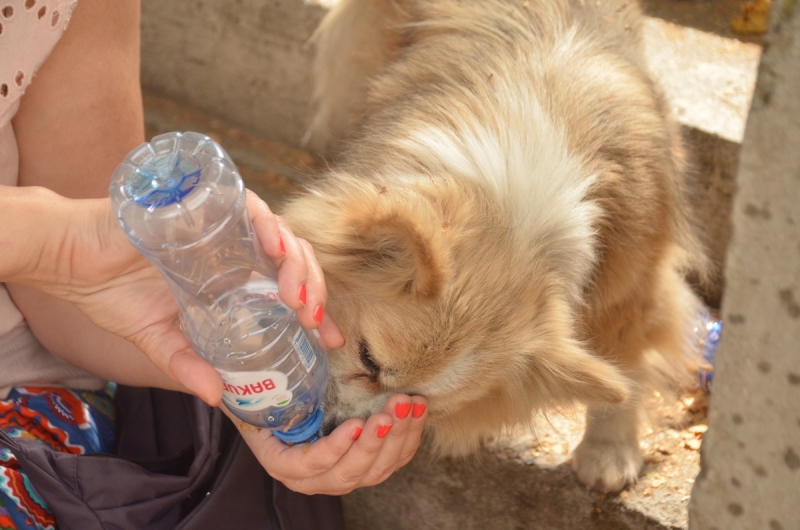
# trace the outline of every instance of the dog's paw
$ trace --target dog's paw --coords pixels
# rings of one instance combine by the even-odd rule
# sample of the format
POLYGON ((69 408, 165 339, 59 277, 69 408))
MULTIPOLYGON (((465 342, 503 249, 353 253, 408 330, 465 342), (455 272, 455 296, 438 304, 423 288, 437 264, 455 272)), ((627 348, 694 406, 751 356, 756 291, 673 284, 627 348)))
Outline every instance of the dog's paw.
POLYGON ((637 442, 629 442, 605 440, 590 440, 584 439, 575 450, 572 459, 572 464, 580 481, 591 489, 596 489, 606 492, 613 492, 621 490, 628 485, 636 482, 643 463, 643 456, 637 442))

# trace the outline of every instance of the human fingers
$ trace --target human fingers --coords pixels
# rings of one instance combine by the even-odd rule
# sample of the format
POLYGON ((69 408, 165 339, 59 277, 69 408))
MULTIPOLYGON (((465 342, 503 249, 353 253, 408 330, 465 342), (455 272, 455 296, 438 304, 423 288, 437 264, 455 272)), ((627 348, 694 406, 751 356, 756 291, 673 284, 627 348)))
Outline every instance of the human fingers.
POLYGON ((281 442, 267 429, 260 429, 244 422, 231 413, 225 406, 221 405, 221 409, 237 426, 243 438, 261 464, 273 478, 280 481, 292 490, 307 494, 323 493, 328 494, 342 494, 346 492, 344 488, 327 480, 321 483, 312 479, 327 472, 338 463, 361 433, 364 422, 359 419, 351 419, 339 426, 329 435, 311 444, 303 444, 289 447, 281 442))
POLYGON ((395 470, 399 469, 407 464, 413 457, 416 453, 421 443, 423 431, 427 418, 427 400, 421 396, 411 396, 411 404, 410 423, 408 427, 397 465, 395 470))
MULTIPOLYGON (((247 205, 255 233, 266 253, 278 269, 278 287, 281 300, 289 307, 297 311, 305 308, 307 293, 307 274, 306 253, 299 241, 285 222, 278 216, 271 212, 267 204, 253 192, 247 189, 247 205)), ((305 327, 317 327, 316 323, 311 319, 309 321, 315 325, 305 327)))
POLYGON ((303 239, 299 239, 305 253, 308 267, 308 299, 301 322, 304 326, 311 328, 318 327, 323 344, 330 348, 339 348, 345 344, 345 339, 335 322, 325 310, 327 299, 327 290, 325 284, 323 272, 317 260, 313 249, 310 243, 303 239))
POLYGON ((304 239, 297 238, 304 253, 307 270, 307 275, 305 285, 305 294, 304 305, 301 309, 297 310, 298 319, 303 326, 309 329, 315 329, 320 325, 324 317, 327 300, 327 292, 322 270, 317 261, 313 250, 310 244, 304 239))
POLYGON ((404 394, 395 394, 389 398, 384 406, 383 412, 393 417, 393 424, 386 436, 385 442, 373 464, 362 480, 361 486, 374 485, 384 481, 399 467, 399 463, 406 441, 407 436, 412 420, 412 410, 413 404, 411 398, 404 394))
MULTIPOLYGON (((301 312, 306 307, 308 299, 308 279, 309 269, 305 251, 300 241, 293 233, 290 228, 279 216, 278 219, 281 236, 286 251, 284 259, 278 266, 278 287, 281 300, 288 306, 296 311, 301 312)), ((305 327, 316 327, 317 323, 310 319, 314 326, 306 326, 304 318, 301 322, 305 327)))
POLYGON ((286 252, 284 243, 282 241, 280 227, 278 221, 278 217, 270 210, 268 206, 260 197, 250 190, 246 188, 246 201, 247 207, 255 233, 258 238, 268 257, 278 266, 284 260, 286 252))
POLYGON ((323 493, 334 494, 342 489, 332 483, 320 490, 321 484, 315 484, 314 478, 326 473, 336 465, 353 445, 360 436, 365 425, 364 420, 353 418, 343 423, 327 436, 323 437, 311 444, 301 444, 296 452, 294 449, 284 452, 281 459, 276 459, 274 469, 282 477, 285 484, 294 490, 306 493, 323 493))
POLYGON ((318 329, 321 339, 326 348, 330 348, 333 349, 343 347, 346 341, 344 336, 334 321, 327 312, 323 315, 323 319, 318 329))
POLYGON ((364 425, 363 430, 350 448, 336 464, 328 471, 317 475, 304 481, 303 488, 315 492, 338 492, 335 494, 345 494, 359 487, 371 484, 364 483, 363 479, 369 472, 385 444, 387 436, 392 428, 392 416, 382 412, 371 416, 364 425))
POLYGON ((210 405, 215 406, 222 400, 222 379, 218 372, 192 349, 183 333, 175 321, 148 327, 134 337, 133 343, 149 357, 153 364, 169 377, 178 383, 210 405))

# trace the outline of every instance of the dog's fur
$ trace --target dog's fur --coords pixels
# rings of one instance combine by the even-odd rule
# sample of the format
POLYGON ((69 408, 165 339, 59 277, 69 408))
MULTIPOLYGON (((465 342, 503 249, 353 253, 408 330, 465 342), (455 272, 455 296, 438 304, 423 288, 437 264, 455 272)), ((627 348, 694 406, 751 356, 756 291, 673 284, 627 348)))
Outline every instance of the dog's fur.
POLYGON ((297 234, 311 242, 328 281, 329 311, 346 335, 347 346, 330 353, 331 379, 325 411, 330 421, 377 412, 393 392, 425 395, 429 399, 429 428, 435 446, 443 453, 462 454, 475 449, 483 436, 530 420, 533 410, 576 400, 588 403, 587 431, 572 459, 582 482, 614 491, 635 480, 642 462, 637 433, 641 389, 656 375, 672 379, 685 371, 688 329, 699 302, 683 279, 688 265, 702 268, 701 250, 693 236, 684 197, 682 149, 663 98, 646 71, 640 48, 640 12, 627 0, 344 0, 327 15, 316 36, 316 113, 308 138, 314 149, 335 155, 335 166, 318 185, 289 204, 284 214, 297 234))

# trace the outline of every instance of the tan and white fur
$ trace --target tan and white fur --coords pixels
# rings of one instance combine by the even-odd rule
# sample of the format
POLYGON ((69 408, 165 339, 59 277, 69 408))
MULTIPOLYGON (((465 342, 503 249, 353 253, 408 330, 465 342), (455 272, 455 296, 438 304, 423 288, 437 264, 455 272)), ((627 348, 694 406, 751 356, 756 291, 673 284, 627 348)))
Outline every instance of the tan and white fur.
POLYGON ((425 395, 429 400, 429 431, 434 447, 444 454, 466 454, 478 447, 483 436, 530 421, 533 411, 576 401, 588 403, 586 434, 572 456, 579 478, 589 486, 615 491, 636 480, 643 460, 638 441, 639 409, 644 389, 653 382, 678 380, 685 372, 689 327, 699 302, 683 279, 688 266, 703 268, 702 250, 693 236, 685 202, 681 147, 662 95, 647 72, 641 52, 639 7, 626 0, 342 0, 327 16, 316 34, 315 92, 316 112, 308 137, 311 147, 330 156, 331 170, 283 212, 296 233, 311 242, 327 278, 330 312, 345 334, 347 345, 330 353, 331 379, 325 412, 330 423, 376 412, 393 392, 425 395))

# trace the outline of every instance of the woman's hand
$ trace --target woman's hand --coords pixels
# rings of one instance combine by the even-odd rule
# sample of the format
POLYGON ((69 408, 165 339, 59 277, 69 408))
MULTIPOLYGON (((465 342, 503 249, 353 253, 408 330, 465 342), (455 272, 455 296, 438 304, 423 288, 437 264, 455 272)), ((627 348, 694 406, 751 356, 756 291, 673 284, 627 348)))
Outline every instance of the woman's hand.
MULTIPOLYGON (((14 282, 29 285, 72 302, 101 328, 127 339, 144 352, 157 367, 174 381, 214 406, 221 401, 222 381, 218 373, 192 350, 178 323, 178 306, 161 275, 127 240, 112 214, 108 199, 69 200, 41 188, 0 188, 0 204, 5 196, 8 207, 0 216, 7 217, 12 229, 0 236, 0 247, 4 246, 17 263, 5 268, 8 276, 0 275, 0 281, 14 282)), ((302 325, 311 329, 318 328, 323 342, 327 347, 340 347, 345 341, 335 323, 324 312, 327 296, 322 272, 308 243, 294 236, 289 227, 254 194, 248 191, 247 205, 255 231, 267 254, 278 267, 279 294, 286 305, 295 310, 302 325)))
POLYGON ((359 419, 350 419, 341 424, 330 434, 313 443, 289 447, 278 440, 267 430, 260 430, 243 422, 234 416, 223 406, 223 410, 239 428, 242 436, 262 465, 271 476, 295 491, 306 494, 318 494, 341 495, 360 487, 376 485, 387 479, 392 473, 408 463, 419 447, 426 414, 427 402, 423 397, 398 394, 388 400, 382 412, 371 416, 366 422, 359 419))

